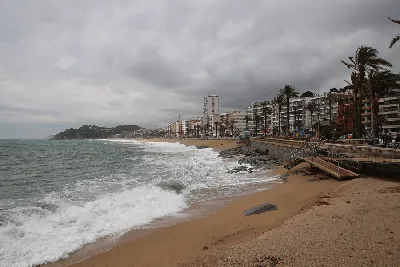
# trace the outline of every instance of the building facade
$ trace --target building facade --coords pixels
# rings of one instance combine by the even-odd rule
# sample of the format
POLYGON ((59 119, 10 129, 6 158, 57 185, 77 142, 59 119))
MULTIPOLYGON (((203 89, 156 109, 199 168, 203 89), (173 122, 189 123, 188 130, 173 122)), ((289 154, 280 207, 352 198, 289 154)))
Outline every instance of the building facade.
POLYGON ((379 107, 378 118, 378 125, 380 129, 380 133, 389 134, 393 136, 400 134, 400 89, 395 89, 390 92, 388 96, 383 98, 380 98, 378 102, 379 107))
POLYGON ((230 130, 230 134, 232 134, 232 128, 233 130, 233 136, 238 136, 245 130, 246 126, 245 120, 246 112, 238 110, 237 111, 233 111, 228 114, 228 121, 231 129, 230 130))
POLYGON ((213 130, 219 122, 219 97, 216 93, 212 93, 214 94, 204 96, 203 103, 203 109, 202 124, 205 135, 210 136, 216 136, 217 131, 213 130))

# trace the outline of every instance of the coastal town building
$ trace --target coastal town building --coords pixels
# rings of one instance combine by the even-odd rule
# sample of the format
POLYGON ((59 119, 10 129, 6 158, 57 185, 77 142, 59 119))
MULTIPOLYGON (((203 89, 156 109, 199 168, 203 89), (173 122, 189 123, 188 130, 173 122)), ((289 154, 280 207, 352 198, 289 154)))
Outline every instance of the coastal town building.
POLYGON ((181 125, 182 129, 182 136, 187 136, 190 131, 190 121, 188 120, 182 120, 181 123, 182 127, 181 125))
POLYGON ((389 134, 394 136, 400 133, 400 89, 395 89, 388 93, 388 97, 380 98, 378 102, 379 108, 378 117, 379 115, 378 124, 382 133, 389 134))
MULTIPOLYGON (((200 137, 209 136, 213 137, 228 136, 238 136, 247 128, 253 136, 260 136, 277 134, 280 129, 281 134, 286 133, 287 129, 287 107, 284 103, 280 109, 276 103, 265 101, 251 103, 245 111, 238 110, 227 113, 220 113, 219 106, 219 96, 215 93, 203 97, 203 113, 201 117, 168 124, 166 131, 169 137, 200 137)), ((314 134, 323 126, 332 125, 339 131, 345 133, 352 133, 355 116, 353 109, 353 94, 351 90, 344 92, 332 92, 310 97, 300 97, 289 99, 289 132, 298 134, 301 132, 314 134)), ((379 112, 378 117, 379 132, 394 135, 400 133, 400 89, 391 91, 386 97, 378 99, 379 112)), ((361 119, 363 134, 367 135, 371 132, 372 114, 370 100, 364 99, 361 106, 361 119)))
POLYGON ((216 93, 212 93, 214 94, 204 96, 203 103, 203 107, 202 126, 203 124, 205 134, 209 136, 216 136, 217 132, 218 131, 214 131, 215 125, 219 123, 219 97, 216 93))
POLYGON ((231 126, 233 129, 233 135, 236 136, 240 135, 244 130, 245 130, 246 126, 245 120, 246 112, 238 110, 234 111, 233 111, 228 114, 228 121, 231 129, 231 126), (232 125, 232 123, 233 124, 233 128, 232 125))
MULTIPOLYGON (((319 122, 322 125, 327 125, 331 122, 335 122, 337 118, 338 106, 337 98, 335 93, 328 94, 327 92, 321 95, 312 97, 299 97, 290 99, 289 104, 289 131, 300 130, 304 130, 311 131, 312 129, 316 129, 315 124, 319 122), (314 109, 310 109, 309 103, 313 103, 314 109)), ((285 132, 287 127, 287 108, 286 104, 282 105, 280 113, 279 112, 279 106, 273 103, 272 108, 272 115, 271 113, 272 123, 271 128, 278 132, 280 127, 281 132, 285 132)))
MULTIPOLYGON (((267 135, 272 134, 273 118, 273 105, 268 101, 261 102, 256 102, 252 103, 247 109, 248 123, 248 130, 254 135, 263 135, 266 133, 267 135)), ((246 118, 245 123, 246 125, 246 118)))

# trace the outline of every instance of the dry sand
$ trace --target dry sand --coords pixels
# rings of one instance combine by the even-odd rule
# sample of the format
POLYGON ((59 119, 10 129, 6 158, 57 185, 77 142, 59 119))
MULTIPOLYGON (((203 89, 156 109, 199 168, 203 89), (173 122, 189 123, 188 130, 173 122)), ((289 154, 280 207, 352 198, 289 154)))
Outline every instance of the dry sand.
POLYGON ((249 242, 241 244, 225 251, 222 251, 182 266, 259 266, 389 266, 400 266, 400 184, 396 182, 370 178, 366 179, 359 178, 342 184, 323 198, 312 208, 287 220, 279 227, 272 230, 249 242))

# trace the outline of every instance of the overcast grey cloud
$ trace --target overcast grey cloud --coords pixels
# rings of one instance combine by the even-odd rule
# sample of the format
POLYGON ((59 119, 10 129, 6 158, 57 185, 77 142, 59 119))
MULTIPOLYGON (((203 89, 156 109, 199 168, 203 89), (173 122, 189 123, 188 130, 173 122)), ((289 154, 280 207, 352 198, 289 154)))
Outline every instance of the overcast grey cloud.
POLYGON ((179 111, 189 116, 200 114, 202 96, 216 91, 220 96, 221 110, 243 109, 253 101, 272 99, 279 88, 290 83, 300 91, 326 91, 332 87, 342 87, 350 72, 339 61, 353 54, 359 45, 367 45, 379 49, 381 56, 393 63, 395 71, 400 72, 400 46, 388 49, 391 38, 399 33, 399 27, 387 20, 388 16, 400 19, 400 0, 339 0, 333 1, 299 0, 177 0, 111 1, 101 0, 41 1, 16 1, 0 0, 0 138, 19 137, 44 137, 70 127, 91 124, 111 126, 121 124, 137 124, 147 127, 162 126, 176 118, 179 111))

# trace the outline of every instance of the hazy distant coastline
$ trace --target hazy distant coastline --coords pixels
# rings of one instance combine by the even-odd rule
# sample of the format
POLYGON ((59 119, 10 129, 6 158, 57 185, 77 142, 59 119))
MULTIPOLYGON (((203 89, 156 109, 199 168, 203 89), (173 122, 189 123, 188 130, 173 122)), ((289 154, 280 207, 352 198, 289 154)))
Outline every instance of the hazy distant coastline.
POLYGON ((47 139, 57 140, 61 140, 84 139, 105 139, 115 137, 119 137, 123 138, 128 137, 133 137, 136 133, 144 128, 137 125, 119 125, 115 127, 105 127, 93 125, 84 125, 77 129, 71 128, 67 129, 47 139))

